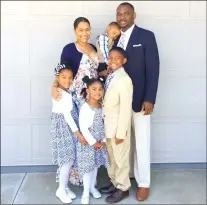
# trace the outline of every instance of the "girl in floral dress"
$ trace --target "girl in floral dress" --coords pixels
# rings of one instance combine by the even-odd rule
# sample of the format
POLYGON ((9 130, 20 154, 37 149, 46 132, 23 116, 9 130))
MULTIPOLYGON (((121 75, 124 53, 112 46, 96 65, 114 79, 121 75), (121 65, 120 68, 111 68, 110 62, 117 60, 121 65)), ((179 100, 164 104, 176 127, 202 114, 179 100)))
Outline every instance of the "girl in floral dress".
POLYGON ((106 141, 104 131, 104 124, 102 112, 102 106, 100 102, 99 102, 103 95, 103 85, 99 79, 91 78, 90 80, 88 76, 84 76, 83 80, 87 87, 83 89, 83 95, 84 97, 88 96, 86 102, 82 106, 80 110, 79 119, 80 130, 88 144, 83 147, 79 142, 77 145, 77 158, 78 172, 81 179, 83 179, 83 188, 84 186, 83 194, 81 200, 81 204, 88 204, 89 200, 90 192, 94 198, 99 198, 102 196, 99 192, 95 187, 98 169, 102 165, 108 168, 109 166, 108 153, 106 147, 106 141))

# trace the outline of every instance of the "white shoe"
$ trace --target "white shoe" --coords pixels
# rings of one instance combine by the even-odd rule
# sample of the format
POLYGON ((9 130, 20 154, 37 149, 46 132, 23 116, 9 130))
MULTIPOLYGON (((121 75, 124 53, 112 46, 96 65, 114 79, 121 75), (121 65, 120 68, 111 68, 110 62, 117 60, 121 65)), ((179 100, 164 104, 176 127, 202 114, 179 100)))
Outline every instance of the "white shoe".
POLYGON ((94 189, 90 191, 94 198, 96 199, 101 198, 102 195, 101 194, 98 190, 94 188, 94 189))
POLYGON ((67 189, 66 187, 66 192, 68 196, 72 199, 75 199, 76 197, 75 193, 68 187, 67 189))
POLYGON ((89 204, 89 196, 86 196, 82 195, 81 202, 81 204, 89 204))
POLYGON ((58 188, 56 192, 56 197, 59 198, 62 203, 71 203, 72 202, 71 198, 67 195, 66 191, 63 191, 58 188))

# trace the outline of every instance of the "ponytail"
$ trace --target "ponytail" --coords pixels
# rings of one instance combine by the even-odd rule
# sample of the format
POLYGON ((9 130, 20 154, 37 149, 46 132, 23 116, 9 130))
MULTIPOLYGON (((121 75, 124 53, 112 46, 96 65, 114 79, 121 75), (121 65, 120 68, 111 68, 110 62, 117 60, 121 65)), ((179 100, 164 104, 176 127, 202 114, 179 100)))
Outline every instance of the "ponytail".
POLYGON ((81 94, 85 99, 87 95, 86 88, 83 88, 81 92, 81 94))

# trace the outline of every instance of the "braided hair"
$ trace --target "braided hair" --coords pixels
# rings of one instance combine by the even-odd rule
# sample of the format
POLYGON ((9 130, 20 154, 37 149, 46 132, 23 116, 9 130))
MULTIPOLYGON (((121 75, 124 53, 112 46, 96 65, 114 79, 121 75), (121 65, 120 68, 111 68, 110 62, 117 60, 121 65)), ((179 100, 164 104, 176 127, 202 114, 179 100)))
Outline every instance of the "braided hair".
POLYGON ((71 65, 66 62, 61 63, 63 64, 59 64, 59 62, 56 68, 55 66, 54 73, 57 77, 59 75, 61 71, 66 69, 71 71, 73 73, 72 67, 70 66, 71 65))

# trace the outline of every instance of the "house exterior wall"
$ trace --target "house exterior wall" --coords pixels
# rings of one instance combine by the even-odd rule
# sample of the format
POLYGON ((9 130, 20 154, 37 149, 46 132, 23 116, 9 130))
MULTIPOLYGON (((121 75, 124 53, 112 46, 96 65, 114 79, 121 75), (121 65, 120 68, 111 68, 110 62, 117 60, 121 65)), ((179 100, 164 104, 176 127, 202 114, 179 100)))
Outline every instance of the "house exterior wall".
MULTIPOLYGON (((95 37, 104 30, 107 24, 115 19, 116 7, 123 1, 12 1, 1 1, 1 95, 1 166, 33 165, 51 165, 50 134, 51 96, 51 85, 54 79, 53 70, 59 61, 63 46, 75 40, 73 29, 73 22, 77 16, 85 16, 91 21, 92 31, 91 43, 94 43, 95 37)), ((151 120, 151 139, 152 163, 173 163, 206 162, 206 1, 131 1, 137 12, 136 25, 151 30, 155 33, 160 55, 160 78, 156 105, 151 120)))

